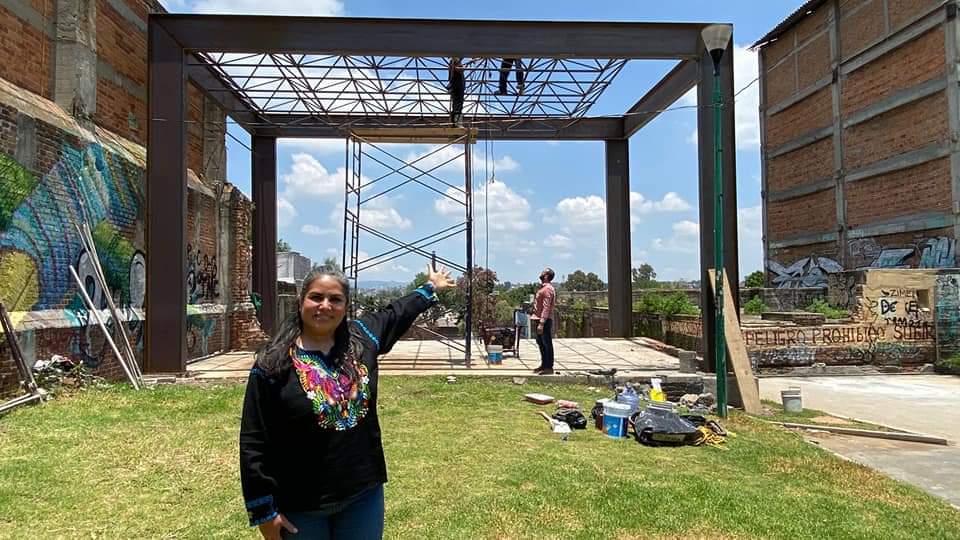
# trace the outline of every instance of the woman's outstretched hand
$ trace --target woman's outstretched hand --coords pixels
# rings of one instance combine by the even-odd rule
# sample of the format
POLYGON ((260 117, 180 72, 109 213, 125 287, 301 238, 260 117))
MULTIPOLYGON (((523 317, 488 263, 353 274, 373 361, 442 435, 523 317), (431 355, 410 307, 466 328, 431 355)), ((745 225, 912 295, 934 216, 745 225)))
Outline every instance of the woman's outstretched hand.
POLYGON ((265 540, 281 540, 282 536, 282 531, 284 528, 288 532, 294 534, 298 532, 297 528, 281 514, 278 513, 276 517, 273 520, 263 523, 258 526, 260 532, 265 540))
POLYGON ((456 283, 450 275, 450 272, 445 270, 442 265, 438 271, 433 270, 432 265, 428 264, 426 272, 428 279, 433 285, 435 290, 439 291, 446 288, 456 287, 456 283))

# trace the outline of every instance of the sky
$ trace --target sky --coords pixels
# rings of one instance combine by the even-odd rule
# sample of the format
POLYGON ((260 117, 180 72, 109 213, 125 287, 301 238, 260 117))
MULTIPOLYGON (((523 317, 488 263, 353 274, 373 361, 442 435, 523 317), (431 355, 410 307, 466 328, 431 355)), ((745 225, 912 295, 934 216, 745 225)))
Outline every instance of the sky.
MULTIPOLYGON (((545 265, 553 268, 560 279, 577 269, 596 273, 606 282, 604 175, 603 142, 499 142, 476 144, 473 153, 475 263, 496 270, 500 281, 533 282, 545 265)), ((734 84, 736 91, 736 153, 741 277, 762 267, 757 57, 748 47, 802 4, 802 0, 646 1, 514 1, 456 2, 429 0, 161 0, 171 12, 377 17, 597 21, 729 22, 734 24, 734 84)), ((660 280, 699 280, 696 128, 695 89, 630 139, 631 247, 632 264, 651 263, 660 280)), ((317 263, 330 255, 340 260, 343 243, 343 213, 346 145, 343 140, 281 139, 278 144, 278 236, 317 263)), ((363 205, 361 220, 396 239, 414 241, 463 221, 462 207, 446 196, 412 183, 363 205)), ((587 115, 621 114, 676 64, 671 61, 635 61, 628 63, 587 115)), ((249 136, 234 125, 228 139, 228 179, 250 197, 249 136)), ((417 255, 407 255, 360 272, 360 279, 408 282, 427 262, 417 255)), ((422 157, 437 149, 426 145, 387 145, 368 151, 381 162, 422 157)), ((429 248, 461 265, 465 263, 464 235, 455 236, 429 248)), ((463 162, 456 159, 437 169, 437 176, 451 185, 463 185, 463 162)), ((360 240, 361 260, 392 248, 381 240, 364 234, 360 240)), ((425 158, 421 163, 439 164, 457 154, 451 146, 425 158)), ((373 159, 364 158, 363 172, 366 179, 380 177, 373 159)), ((394 175, 378 183, 385 188, 405 180, 394 175)), ((441 192, 451 189, 431 181, 441 192)))

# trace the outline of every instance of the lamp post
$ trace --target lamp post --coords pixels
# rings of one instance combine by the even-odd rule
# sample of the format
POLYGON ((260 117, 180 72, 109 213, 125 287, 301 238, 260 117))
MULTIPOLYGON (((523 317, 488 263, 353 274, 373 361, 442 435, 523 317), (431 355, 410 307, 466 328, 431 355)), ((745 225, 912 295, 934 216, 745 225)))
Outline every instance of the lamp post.
POLYGON ((728 24, 713 24, 702 29, 702 39, 713 61, 714 85, 712 99, 712 105, 714 109, 714 138, 715 152, 714 175, 714 208, 715 298, 715 363, 717 390, 717 409, 720 416, 725 418, 727 413, 725 341, 724 336, 723 299, 723 169, 721 129, 723 100, 720 88, 720 62, 732 36, 732 26, 728 24))

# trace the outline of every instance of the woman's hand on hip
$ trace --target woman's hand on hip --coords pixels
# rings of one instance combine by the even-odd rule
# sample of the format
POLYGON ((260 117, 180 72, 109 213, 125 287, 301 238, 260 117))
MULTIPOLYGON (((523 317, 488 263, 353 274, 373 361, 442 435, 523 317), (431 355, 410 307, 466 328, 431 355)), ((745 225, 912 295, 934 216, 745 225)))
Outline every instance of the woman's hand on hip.
POLYGON ((426 272, 428 279, 433 285, 435 290, 438 291, 447 288, 456 287, 456 281, 450 276, 450 272, 445 270, 442 265, 439 270, 435 271, 433 270, 432 265, 428 264, 426 272))
POLYGON ((296 534, 298 531, 296 527, 281 514, 278 513, 276 517, 272 520, 261 524, 258 527, 260 532, 265 540, 281 540, 282 536, 282 530, 285 529, 290 533, 296 534))

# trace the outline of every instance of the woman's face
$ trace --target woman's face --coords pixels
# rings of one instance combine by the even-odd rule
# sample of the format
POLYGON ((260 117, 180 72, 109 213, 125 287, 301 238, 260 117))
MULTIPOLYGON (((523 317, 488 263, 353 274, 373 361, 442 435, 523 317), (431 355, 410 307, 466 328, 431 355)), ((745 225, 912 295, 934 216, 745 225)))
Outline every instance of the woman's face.
POLYGON ((321 276, 311 283, 300 308, 300 313, 304 328, 304 332, 311 335, 318 335, 323 336, 332 334, 346 316, 346 295, 339 282, 330 276, 321 276))

